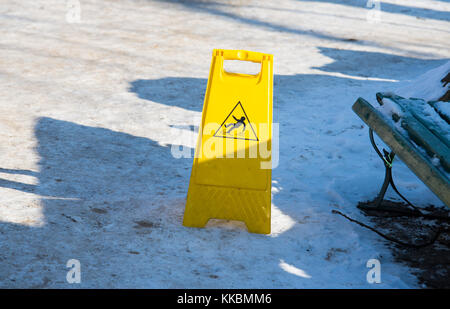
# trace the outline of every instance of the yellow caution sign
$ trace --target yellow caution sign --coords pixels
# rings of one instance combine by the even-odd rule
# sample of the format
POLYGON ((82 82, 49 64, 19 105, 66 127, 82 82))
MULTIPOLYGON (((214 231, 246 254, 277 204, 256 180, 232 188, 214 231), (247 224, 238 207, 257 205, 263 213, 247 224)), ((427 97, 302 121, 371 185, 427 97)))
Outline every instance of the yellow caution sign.
POLYGON ((273 55, 247 51, 225 50, 214 50, 202 114, 202 120, 192 170, 183 224, 189 227, 204 227, 211 218, 244 221, 249 232, 270 234, 271 202, 272 101, 273 85, 273 55), (224 60, 239 60, 260 63, 261 67, 259 74, 254 75, 231 73, 224 70, 224 60))

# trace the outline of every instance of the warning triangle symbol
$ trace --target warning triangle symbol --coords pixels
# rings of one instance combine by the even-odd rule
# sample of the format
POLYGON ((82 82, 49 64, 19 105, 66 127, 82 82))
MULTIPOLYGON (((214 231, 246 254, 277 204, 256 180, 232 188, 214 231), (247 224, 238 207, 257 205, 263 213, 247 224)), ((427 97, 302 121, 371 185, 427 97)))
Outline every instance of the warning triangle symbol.
POLYGON ((253 126, 240 101, 239 101, 227 116, 220 126, 215 132, 214 137, 218 137, 236 139, 259 141, 253 126))

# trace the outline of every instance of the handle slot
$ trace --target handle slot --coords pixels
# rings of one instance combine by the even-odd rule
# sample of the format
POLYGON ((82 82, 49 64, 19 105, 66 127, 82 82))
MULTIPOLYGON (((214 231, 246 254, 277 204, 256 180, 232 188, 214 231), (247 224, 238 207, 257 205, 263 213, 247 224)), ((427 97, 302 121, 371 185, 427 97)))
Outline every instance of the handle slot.
POLYGON ((247 77, 253 79, 259 79, 263 71, 267 70, 267 64, 272 61, 272 55, 249 51, 241 50, 229 50, 215 49, 212 54, 221 59, 221 74, 223 77, 230 76, 238 76, 247 77), (256 74, 240 73, 235 73, 236 69, 240 67, 240 71, 248 72, 249 69, 253 73, 257 67, 243 63, 243 67, 241 64, 227 64, 228 71, 224 69, 225 62, 231 62, 228 60, 232 60, 259 64, 259 68, 256 72, 256 74))
POLYGON ((223 64, 223 68, 226 73, 232 73, 249 75, 253 75, 255 76, 260 74, 261 70, 261 63, 257 62, 246 61, 232 60, 224 60, 223 64))

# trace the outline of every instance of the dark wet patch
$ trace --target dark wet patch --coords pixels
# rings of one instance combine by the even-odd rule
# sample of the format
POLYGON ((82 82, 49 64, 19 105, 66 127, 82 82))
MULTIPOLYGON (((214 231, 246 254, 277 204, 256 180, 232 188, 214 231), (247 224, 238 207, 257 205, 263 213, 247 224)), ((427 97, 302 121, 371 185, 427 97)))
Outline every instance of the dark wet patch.
POLYGON ((78 223, 76 222, 78 221, 73 218, 63 213, 64 214, 60 214, 63 216, 75 223, 78 223))
POLYGON ((99 214, 106 214, 107 212, 107 210, 98 208, 91 208, 91 212, 92 211, 99 214))
POLYGON ((139 220, 141 221, 135 221, 135 222, 137 225, 133 227, 138 228, 150 228, 159 227, 159 225, 160 224, 149 221, 143 220, 139 220))
POLYGON ((32 288, 37 289, 45 288, 51 281, 48 277, 44 277, 41 283, 36 285, 32 286, 32 288))
MULTIPOLYGON (((402 246, 386 240, 386 244, 390 249, 396 261, 406 264, 413 269, 413 273, 418 279, 420 285, 427 288, 450 288, 450 222, 445 220, 437 219, 427 219, 420 217, 407 216, 388 212, 369 211, 364 213, 370 216, 371 226, 383 233, 403 242, 414 244, 428 243, 435 235, 438 230, 442 231, 434 243, 421 248, 413 248, 402 246)), ((439 216, 450 217, 450 211, 445 206, 441 207, 429 206, 420 210, 424 213, 439 216)), ((388 201, 382 205, 388 204, 391 207, 400 207, 404 209, 408 209, 407 205, 403 203, 388 201)))
POLYGON ((337 253, 347 253, 347 251, 346 249, 338 248, 332 248, 330 249, 329 249, 326 255, 325 260, 329 261, 333 259, 333 257, 335 257, 337 253))

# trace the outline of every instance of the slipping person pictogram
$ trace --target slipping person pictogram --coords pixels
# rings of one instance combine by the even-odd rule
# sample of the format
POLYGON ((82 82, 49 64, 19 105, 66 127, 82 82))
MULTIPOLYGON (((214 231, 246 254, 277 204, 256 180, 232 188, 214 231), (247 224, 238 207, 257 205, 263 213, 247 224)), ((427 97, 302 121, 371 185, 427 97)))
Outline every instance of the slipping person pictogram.
POLYGON ((259 141, 251 121, 244 108, 240 100, 233 108, 215 132, 214 137, 226 138, 246 140, 259 141), (238 134, 233 134, 236 132, 238 134))
POLYGON ((243 116, 239 119, 235 118, 237 117, 231 116, 235 119, 236 123, 230 123, 225 126, 227 128, 231 127, 227 132, 227 134, 231 132, 233 130, 238 128, 243 125, 242 133, 244 132, 246 127, 246 123, 245 122, 246 118, 243 116))

